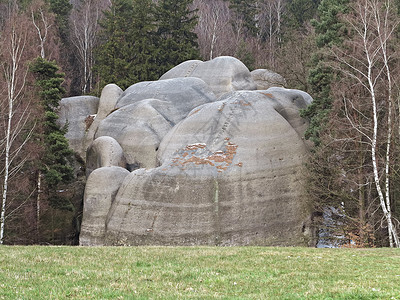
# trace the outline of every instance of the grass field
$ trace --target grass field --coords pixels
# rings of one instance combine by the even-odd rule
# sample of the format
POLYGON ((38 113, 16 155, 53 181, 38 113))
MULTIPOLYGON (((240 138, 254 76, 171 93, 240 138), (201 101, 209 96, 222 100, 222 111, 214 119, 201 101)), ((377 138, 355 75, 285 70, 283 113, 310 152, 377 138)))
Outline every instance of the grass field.
POLYGON ((0 299, 395 299, 400 300, 400 250, 388 249, 327 249, 293 248, 235 247, 229 248, 203 247, 38 247, 0 246, 0 299))

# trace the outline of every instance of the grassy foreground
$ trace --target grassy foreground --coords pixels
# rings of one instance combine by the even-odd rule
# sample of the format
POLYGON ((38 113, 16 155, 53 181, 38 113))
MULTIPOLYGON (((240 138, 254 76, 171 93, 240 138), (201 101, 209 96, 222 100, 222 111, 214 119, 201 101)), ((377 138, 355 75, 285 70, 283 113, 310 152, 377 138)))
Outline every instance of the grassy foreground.
POLYGON ((291 248, 235 247, 229 248, 201 247, 38 247, 0 246, 0 299, 395 299, 400 300, 400 250, 390 249, 325 249, 291 248))

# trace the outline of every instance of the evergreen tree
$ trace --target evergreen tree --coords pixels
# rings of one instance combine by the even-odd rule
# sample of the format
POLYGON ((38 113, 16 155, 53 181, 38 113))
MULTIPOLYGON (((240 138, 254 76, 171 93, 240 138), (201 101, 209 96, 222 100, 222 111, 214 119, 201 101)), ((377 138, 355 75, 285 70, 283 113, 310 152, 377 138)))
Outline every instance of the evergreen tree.
POLYGON ((60 198, 57 191, 61 184, 69 183, 74 178, 73 169, 71 163, 73 152, 70 148, 67 140, 64 135, 67 129, 61 128, 57 123, 58 116, 56 110, 62 97, 65 92, 61 85, 64 80, 64 73, 58 73, 59 69, 55 62, 51 62, 41 58, 37 58, 31 65, 30 70, 35 76, 44 113, 42 131, 37 133, 36 139, 42 143, 43 153, 39 163, 39 169, 43 175, 45 188, 51 206, 58 209, 72 209, 68 200, 60 198))
POLYGON ((317 11, 318 6, 321 0, 289 0, 286 5, 285 24, 286 30, 300 30, 304 29, 304 24, 314 18, 317 11))
MULTIPOLYGON (((259 13, 259 9, 257 5, 258 0, 230 0, 230 9, 236 14, 237 18, 242 24, 239 25, 245 28, 246 32, 254 36, 258 33, 257 14, 259 13)), ((238 26, 237 22, 235 22, 232 24, 234 28, 238 26)))
POLYGON ((309 126, 305 134, 306 138, 311 140, 316 145, 307 165, 308 172, 307 177, 308 182, 307 187, 310 199, 316 215, 321 217, 314 220, 315 224, 320 230, 320 238, 327 239, 337 236, 343 236, 343 230, 347 224, 343 218, 343 203, 347 203, 345 208, 350 210, 348 203, 354 203, 351 193, 347 190, 342 190, 341 168, 337 161, 334 150, 325 146, 330 143, 329 135, 330 127, 334 123, 329 123, 329 117, 333 107, 334 98, 331 87, 336 80, 336 74, 333 69, 328 66, 330 47, 340 44, 344 25, 340 19, 340 14, 346 12, 348 0, 322 0, 318 8, 318 18, 311 21, 315 29, 317 50, 312 56, 311 62, 312 66, 308 74, 309 92, 315 100, 302 112, 302 116, 309 120, 309 126), (330 222, 325 221, 323 215, 329 213, 330 222))
POLYGON ((69 0, 49 0, 50 5, 50 9, 56 16, 56 21, 61 39, 64 44, 67 44, 69 27, 68 24, 68 20, 72 7, 72 5, 69 0))
POLYGON ((283 14, 281 43, 277 54, 278 60, 276 71, 286 79, 288 86, 311 93, 308 80, 309 72, 312 65, 310 54, 315 52, 316 47, 314 30, 309 25, 312 19, 316 18, 318 6, 321 0, 288 0, 285 6, 285 13, 283 14))
POLYGON ((153 80, 157 80, 161 74, 157 62, 158 51, 156 47, 157 42, 157 38, 156 34, 157 28, 155 17, 155 7, 152 0, 133 0, 133 6, 132 25, 129 33, 132 40, 131 55, 132 53, 132 74, 134 77, 134 82, 153 80))
POLYGON ((124 89, 137 82, 149 80, 157 80, 160 74, 160 68, 157 64, 157 34, 156 36, 157 27, 155 19, 155 6, 151 0, 116 0, 112 2, 111 10, 105 12, 105 17, 101 23, 102 31, 100 34, 102 42, 98 48, 97 55, 96 67, 101 79, 100 88, 109 83, 115 83, 124 89))
POLYGON ((200 56, 197 41, 197 36, 194 32, 194 29, 197 23, 197 17, 190 8, 193 0, 183 0, 179 1, 173 0, 160 0, 157 7, 157 12, 156 16, 158 21, 158 34, 160 38, 159 47, 159 62, 160 74, 162 74, 178 64, 184 61, 192 59, 199 59, 200 56))
POLYGON ((332 107, 333 99, 331 93, 331 85, 335 76, 334 71, 326 65, 326 59, 328 59, 325 53, 327 49, 334 45, 339 45, 343 39, 345 32, 345 25, 340 21, 339 16, 347 10, 348 0, 322 0, 318 8, 319 19, 312 22, 316 32, 316 40, 318 51, 313 55, 312 62, 315 67, 311 69, 308 80, 310 84, 311 88, 310 92, 313 96, 314 101, 302 114, 310 123, 309 127, 306 132, 306 138, 312 140, 316 146, 320 144, 320 133, 326 121, 332 107))
POLYGON ((115 83, 123 89, 125 89, 136 81, 136 77, 132 71, 132 50, 133 42, 131 36, 131 28, 133 21, 133 9, 132 0, 112 0, 110 9, 104 12, 104 17, 100 24, 102 28, 100 35, 101 42, 97 49, 96 62, 95 68, 99 74, 100 78, 100 88, 109 83, 115 83))

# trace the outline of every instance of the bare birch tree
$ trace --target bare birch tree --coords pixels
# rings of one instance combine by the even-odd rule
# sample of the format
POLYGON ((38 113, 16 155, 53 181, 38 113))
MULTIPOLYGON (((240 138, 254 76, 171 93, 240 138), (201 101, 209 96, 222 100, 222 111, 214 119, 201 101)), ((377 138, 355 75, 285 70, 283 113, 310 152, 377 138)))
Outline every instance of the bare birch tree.
POLYGON ((266 62, 273 68, 277 67, 276 66, 276 53, 278 49, 282 39, 281 32, 282 23, 285 5, 283 0, 260 0, 259 4, 260 6, 260 12, 257 18, 259 30, 258 39, 259 44, 266 43, 265 52, 267 56, 266 62))
POLYGON ((93 83, 93 75, 92 71, 94 63, 94 57, 93 52, 96 45, 99 28, 98 22, 101 16, 101 10, 103 8, 97 1, 91 0, 83 0, 80 4, 75 7, 70 18, 71 30, 72 28, 71 41, 75 48, 80 65, 82 77, 82 85, 81 89, 82 93, 87 93, 91 90, 93 83))
POLYGON ((212 59, 218 56, 231 54, 235 47, 230 38, 232 34, 232 27, 230 23, 230 19, 231 15, 229 10, 229 6, 228 2, 221 0, 196 0, 193 5, 198 11, 198 22, 195 31, 198 36, 199 46, 201 54, 204 59, 212 59))
POLYGON ((32 8, 31 13, 32 21, 34 26, 37 31, 40 43, 39 48, 40 46, 40 56, 45 59, 45 44, 47 40, 49 32, 49 28, 51 27, 51 24, 49 24, 49 20, 45 17, 44 12, 42 7, 41 6, 38 10, 38 16, 36 17, 34 12, 32 8))
POLYGON ((29 117, 29 104, 21 102, 26 85, 27 67, 24 60, 29 32, 23 27, 23 23, 15 10, 10 16, 3 32, 1 43, 1 72, 5 85, 5 93, 1 94, 1 115, 2 121, 0 125, 3 132, 2 138, 0 142, 1 146, 1 157, 2 197, 0 219, 0 244, 4 243, 4 233, 7 216, 11 215, 7 212, 9 201, 8 194, 8 189, 11 178, 19 172, 26 160, 26 158, 21 157, 21 153, 31 136, 33 131, 33 127, 26 131, 26 127, 29 117))
POLYGON ((355 109, 354 101, 358 101, 344 92, 342 96, 345 109, 345 117, 354 130, 364 137, 369 149, 373 175, 373 181, 387 228, 390 247, 400 247, 400 242, 393 214, 391 194, 390 188, 391 184, 393 137, 395 99, 399 92, 394 89, 392 60, 394 52, 393 43, 395 38, 394 33, 398 25, 391 11, 395 9, 391 0, 358 0, 352 6, 352 11, 345 18, 351 28, 352 38, 345 43, 345 47, 341 49, 337 48, 333 49, 333 55, 338 63, 335 67, 364 90, 369 102, 370 110, 369 116, 362 115, 361 111, 355 109), (361 118, 365 122, 360 122, 361 118))

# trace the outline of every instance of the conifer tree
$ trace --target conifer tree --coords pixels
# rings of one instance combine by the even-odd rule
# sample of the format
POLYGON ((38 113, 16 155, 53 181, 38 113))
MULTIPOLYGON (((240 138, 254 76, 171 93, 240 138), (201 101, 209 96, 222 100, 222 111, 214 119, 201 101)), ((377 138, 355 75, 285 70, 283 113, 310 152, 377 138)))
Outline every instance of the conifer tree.
MULTIPOLYGON (((240 22, 239 26, 244 26, 246 33, 250 34, 254 36, 258 33, 257 14, 259 13, 259 9, 257 5, 258 0, 230 0, 230 9, 236 14, 237 18, 240 22)), ((239 25, 235 22, 232 24, 234 28, 239 25)))
POLYGON ((72 7, 72 5, 69 0, 49 0, 50 5, 50 9, 56 16, 56 20, 60 36, 61 39, 64 44, 66 44, 68 37, 68 29, 69 31, 68 21, 69 15, 71 11, 72 7))
POLYGON ((43 155, 40 160, 39 164, 39 168, 44 178, 44 183, 48 198, 52 207, 58 209, 71 209, 71 204, 65 199, 59 198, 57 190, 61 184, 69 183, 74 177, 72 163, 71 163, 73 152, 70 148, 67 140, 64 135, 66 132, 67 128, 61 128, 57 123, 58 116, 56 110, 62 97, 65 92, 61 85, 64 80, 63 78, 64 74, 58 72, 59 68, 55 63, 42 58, 37 58, 31 65, 30 70, 35 76, 44 113, 44 120, 42 131, 37 133, 36 139, 41 142, 43 149, 43 155))
POLYGON ((132 71, 132 39, 130 36, 133 19, 133 9, 132 0, 112 0, 110 9, 104 12, 104 17, 100 25, 102 29, 100 33, 100 45, 98 46, 96 58, 96 69, 100 77, 100 88, 109 83, 114 83, 124 89, 134 83, 136 79, 132 71))
POLYGON ((313 99, 312 104, 302 111, 302 116, 309 120, 309 126, 305 134, 306 138, 314 142, 315 147, 307 165, 308 172, 307 177, 308 182, 307 187, 310 199, 314 208, 316 214, 321 216, 313 221, 320 228, 322 235, 328 235, 324 239, 330 239, 337 235, 337 230, 343 230, 344 221, 342 211, 345 202, 347 210, 349 202, 353 204, 352 195, 341 189, 341 183, 340 176, 342 171, 334 158, 334 150, 325 146, 330 138, 323 132, 328 130, 329 118, 333 105, 334 98, 331 87, 335 80, 336 74, 332 68, 328 66, 330 48, 335 45, 339 45, 341 41, 341 34, 343 31, 344 25, 339 16, 346 11, 348 0, 322 0, 318 8, 318 18, 311 21, 315 29, 317 50, 312 56, 311 60, 312 66, 309 72, 308 81, 310 89, 308 92, 312 95, 313 99), (330 221, 327 223, 322 216, 328 213, 330 221))
POLYGON ((132 25, 129 33, 132 40, 131 55, 132 53, 132 71, 134 78, 134 82, 156 80, 159 78, 160 74, 159 66, 157 64, 158 49, 157 48, 157 38, 156 34, 157 28, 155 16, 155 7, 152 0, 133 0, 133 6, 132 25))
POLYGON ((160 40, 158 49, 159 53, 159 62, 160 74, 162 74, 178 64, 184 61, 192 59, 199 59, 200 56, 197 41, 197 36, 194 32, 194 29, 197 23, 197 17, 190 8, 193 0, 183 0, 179 1, 173 0, 160 0, 157 7, 158 33, 160 40))
POLYGON ((315 17, 315 13, 317 12, 317 9, 321 0, 289 0, 286 5, 285 23, 285 27, 289 30, 300 30, 304 29, 304 24, 308 21, 315 17))
POLYGON ((97 54, 96 68, 101 78, 100 88, 109 83, 115 83, 124 89, 137 82, 149 80, 156 80, 161 74, 157 59, 158 54, 157 45, 157 26, 155 18, 155 6, 152 0, 114 0, 110 9, 105 12, 105 17, 101 23, 102 29, 100 36, 102 41, 98 47, 97 54))
POLYGON ((308 80, 310 84, 311 88, 310 92, 313 96, 314 101, 307 109, 303 111, 302 116, 309 120, 310 124, 306 134, 306 138, 312 140, 316 146, 320 144, 320 132, 326 123, 329 112, 332 107, 333 99, 331 93, 331 85, 334 79, 334 71, 326 65, 326 49, 329 49, 331 46, 340 44, 345 33, 345 25, 340 21, 339 16, 346 11, 348 0, 322 0, 318 8, 318 12, 319 18, 312 22, 317 34, 316 39, 318 50, 313 56, 312 60, 314 67, 310 71, 308 80))

